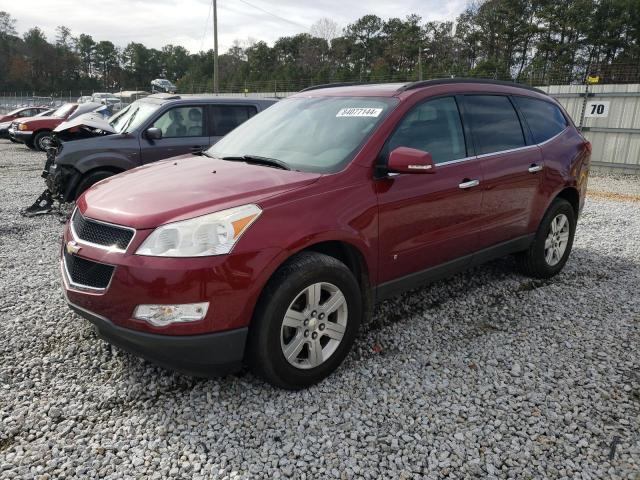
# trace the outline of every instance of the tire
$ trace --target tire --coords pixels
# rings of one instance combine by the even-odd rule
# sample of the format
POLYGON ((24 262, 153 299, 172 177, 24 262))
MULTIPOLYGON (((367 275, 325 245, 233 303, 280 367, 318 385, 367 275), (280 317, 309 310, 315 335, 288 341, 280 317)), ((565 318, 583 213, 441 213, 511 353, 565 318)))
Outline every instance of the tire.
POLYGON ((36 150, 41 151, 46 151, 47 147, 51 144, 51 131, 39 131, 34 137, 32 142, 36 150))
POLYGON ((9 137, 9 140, 13 143, 21 143, 19 142, 18 141, 14 139, 9 137))
POLYGON ((255 310, 247 342, 247 362, 253 372, 275 386, 292 390, 305 388, 321 381, 339 367, 354 343, 362 316, 362 302, 360 288, 352 272, 340 261, 332 257, 314 252, 303 252, 290 259, 278 269, 263 291, 255 310), (321 293, 319 302, 315 302, 308 295, 316 295, 321 293), (291 352, 290 361, 285 356, 285 351, 291 352), (329 300, 339 306, 328 305, 329 300), (296 353, 298 345, 302 345, 300 350, 296 353), (315 357, 312 352, 321 352, 315 357), (286 314, 288 325, 284 325, 286 314))
POLYGON ((87 174, 81 179, 76 188, 75 193, 74 200, 78 200, 79 196, 96 183, 104 179, 115 175, 115 173, 110 171, 104 170, 97 170, 99 171, 94 171, 87 174))
POLYGON ((516 255, 520 270, 525 274, 532 277, 543 279, 553 277, 561 271, 568 260, 573 244, 576 226, 576 212, 568 201, 559 198, 554 200, 542 219, 532 243, 528 249, 516 255), (555 237, 553 227, 556 231, 555 237))

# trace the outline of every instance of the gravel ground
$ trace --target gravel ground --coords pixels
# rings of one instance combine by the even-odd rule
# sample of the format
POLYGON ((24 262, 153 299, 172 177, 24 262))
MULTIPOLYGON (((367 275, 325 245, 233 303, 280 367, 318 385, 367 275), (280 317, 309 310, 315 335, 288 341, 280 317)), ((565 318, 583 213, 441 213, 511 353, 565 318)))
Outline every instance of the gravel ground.
MULTIPOLYGON (((382 304, 342 368, 322 384, 301 392, 278 391, 247 373, 216 380, 199 380, 171 373, 113 348, 96 337, 87 322, 68 311, 62 296, 57 267, 57 254, 62 225, 58 216, 23 219, 16 211, 33 200, 43 187, 39 172, 44 156, 1 141, 0 146, 0 396, 0 478, 367 478, 640 478, 640 241, 639 202, 590 199, 581 220, 572 256, 563 273, 549 281, 533 281, 514 273, 512 259, 500 260, 382 304)), ((594 177, 594 184, 616 186, 623 194, 638 186, 638 177, 594 177)))

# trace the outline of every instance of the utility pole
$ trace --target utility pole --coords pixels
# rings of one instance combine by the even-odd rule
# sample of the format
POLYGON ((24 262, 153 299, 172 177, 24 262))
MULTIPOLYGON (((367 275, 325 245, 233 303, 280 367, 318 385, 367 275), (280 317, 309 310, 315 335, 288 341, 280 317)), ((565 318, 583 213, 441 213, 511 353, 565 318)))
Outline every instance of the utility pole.
POLYGON ((218 44, 217 21, 217 0, 213 0, 213 20, 214 42, 214 76, 213 80, 214 86, 214 93, 217 94, 219 93, 219 83, 218 60, 218 44))

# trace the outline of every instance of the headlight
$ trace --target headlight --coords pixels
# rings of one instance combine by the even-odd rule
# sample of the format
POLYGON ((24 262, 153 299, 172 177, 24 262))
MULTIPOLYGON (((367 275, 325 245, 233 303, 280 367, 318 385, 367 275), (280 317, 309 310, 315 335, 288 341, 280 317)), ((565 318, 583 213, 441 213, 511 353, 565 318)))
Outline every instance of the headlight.
POLYGON ((219 255, 229 253, 239 238, 260 215, 262 210, 256 205, 249 204, 206 215, 183 221, 167 224, 156 228, 137 250, 136 254, 141 255, 171 257, 193 257, 219 255))
POLYGON ((18 126, 18 130, 23 131, 28 129, 28 126, 26 124, 20 123, 18 126))

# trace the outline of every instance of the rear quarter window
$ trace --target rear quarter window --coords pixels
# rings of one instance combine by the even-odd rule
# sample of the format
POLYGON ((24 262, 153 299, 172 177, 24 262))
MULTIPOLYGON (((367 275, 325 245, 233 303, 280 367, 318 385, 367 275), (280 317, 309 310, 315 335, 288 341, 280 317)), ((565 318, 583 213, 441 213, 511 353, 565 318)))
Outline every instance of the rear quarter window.
POLYGON ((210 108, 211 120, 211 124, 213 128, 213 136, 223 136, 225 135, 256 114, 257 114, 257 108, 252 105, 212 105, 210 108))
POLYGON ((560 109, 555 105, 549 102, 530 98, 520 97, 514 97, 516 103, 520 111, 524 117, 531 131, 535 143, 541 143, 555 136, 566 128, 567 121, 560 109))

